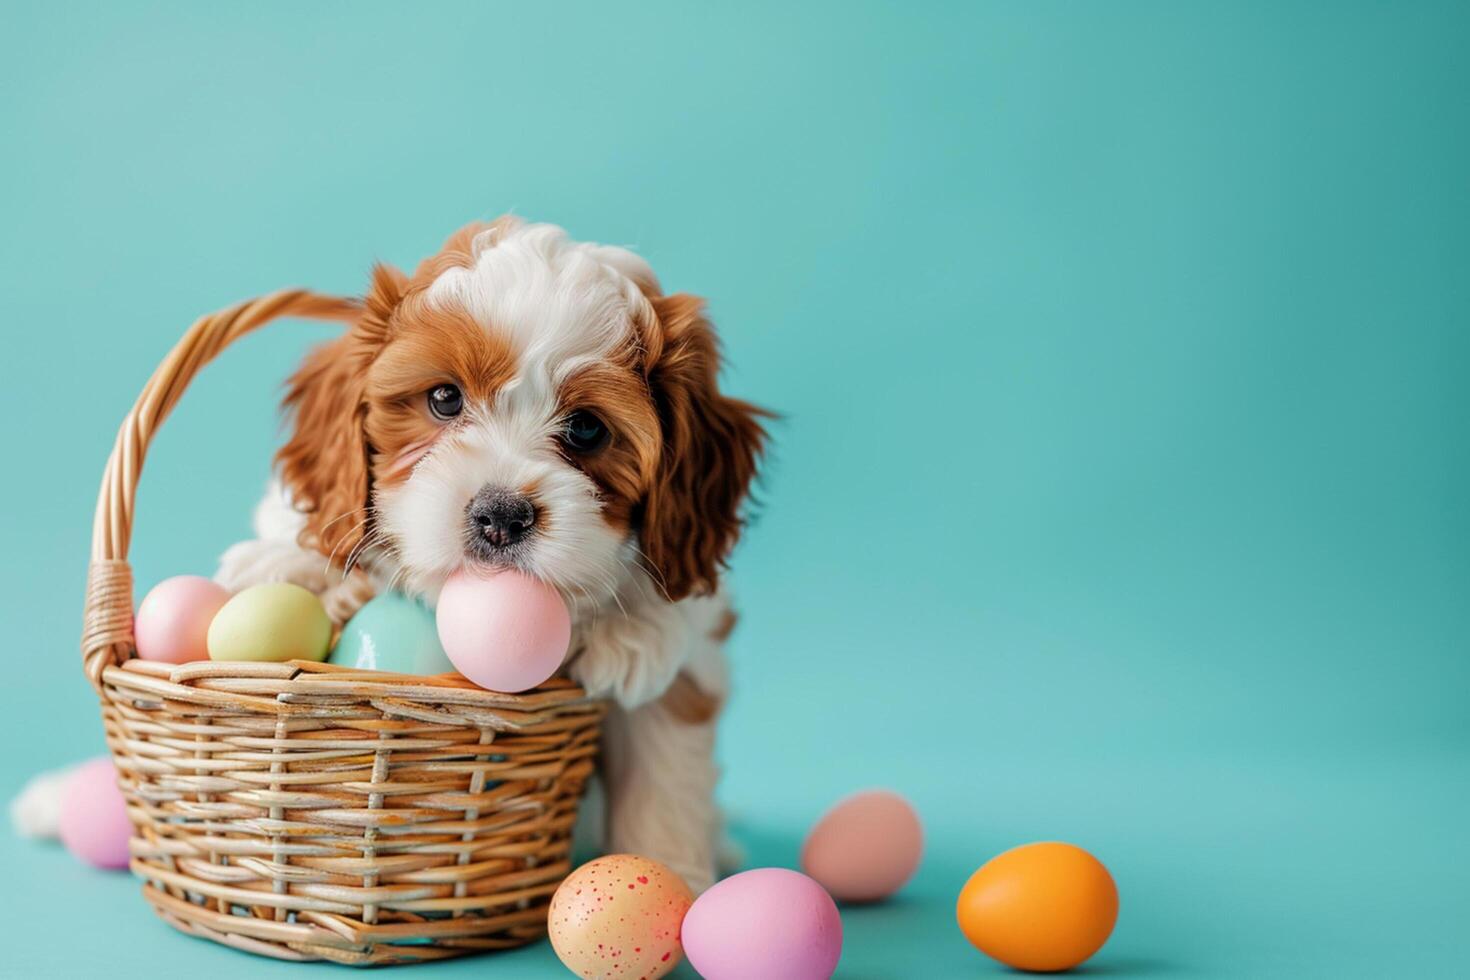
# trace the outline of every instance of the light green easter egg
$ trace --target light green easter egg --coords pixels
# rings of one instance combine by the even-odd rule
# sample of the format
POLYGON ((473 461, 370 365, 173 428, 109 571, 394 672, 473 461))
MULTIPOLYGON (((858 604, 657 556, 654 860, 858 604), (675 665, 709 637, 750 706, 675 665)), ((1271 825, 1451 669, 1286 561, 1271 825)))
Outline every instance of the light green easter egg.
POLYGON ((331 623, 319 599, 308 590, 290 583, 267 583, 247 588, 230 598, 214 617, 207 634, 207 648, 211 659, 218 661, 258 661, 279 662, 293 659, 319 661, 326 657, 331 635, 331 623))
POLYGON ((359 609, 344 627, 328 662, 351 667, 409 674, 427 675, 455 672, 439 641, 434 613, 422 604, 398 592, 390 592, 376 596, 359 609))

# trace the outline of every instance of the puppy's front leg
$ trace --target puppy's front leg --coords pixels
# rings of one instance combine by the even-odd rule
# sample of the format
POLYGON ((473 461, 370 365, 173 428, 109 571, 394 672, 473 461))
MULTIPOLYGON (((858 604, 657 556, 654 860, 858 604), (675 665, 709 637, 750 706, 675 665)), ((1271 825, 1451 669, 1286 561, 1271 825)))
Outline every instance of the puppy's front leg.
POLYGON ((687 673, 680 673, 671 688, 656 701, 630 710, 614 706, 604 728, 604 771, 608 803, 608 852, 633 853, 659 860, 681 875, 696 895, 714 884, 719 816, 713 796, 718 773, 713 758, 718 700, 699 688, 687 673))

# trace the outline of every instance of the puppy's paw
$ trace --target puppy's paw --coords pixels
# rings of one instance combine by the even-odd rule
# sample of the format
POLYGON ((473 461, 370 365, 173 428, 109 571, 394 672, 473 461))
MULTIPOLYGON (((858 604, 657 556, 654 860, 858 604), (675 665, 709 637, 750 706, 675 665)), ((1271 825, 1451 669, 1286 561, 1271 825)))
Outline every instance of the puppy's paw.
POLYGON ((367 602, 375 596, 375 590, 367 575, 355 569, 340 580, 330 585, 321 593, 320 597, 332 623, 339 627, 344 624, 367 602))
POLYGON ((221 558, 213 580, 233 593, 254 585, 271 582, 288 582, 299 585, 318 595, 323 594, 331 583, 329 566, 324 556, 301 548, 293 543, 276 540, 259 539, 240 542, 227 549, 221 558))
POLYGON ((614 699, 625 708, 632 709, 654 700, 670 687, 684 661, 687 651, 685 623, 670 607, 625 615, 613 614, 604 616, 588 625, 580 638, 581 651, 570 665, 570 675, 594 697, 614 699))

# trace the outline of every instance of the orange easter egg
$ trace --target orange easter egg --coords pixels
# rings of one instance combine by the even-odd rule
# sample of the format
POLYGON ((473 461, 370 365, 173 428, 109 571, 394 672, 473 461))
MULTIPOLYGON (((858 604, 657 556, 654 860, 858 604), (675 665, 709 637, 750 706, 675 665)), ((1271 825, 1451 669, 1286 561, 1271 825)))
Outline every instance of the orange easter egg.
POLYGON ((1044 842, 1020 846, 994 857, 971 876, 960 893, 956 909, 959 927, 972 944, 996 960, 1022 970, 1044 972, 1066 970, 1083 963, 1103 946, 1115 926, 1119 904, 1115 882, 1104 865, 1084 849, 1066 843, 1044 842))

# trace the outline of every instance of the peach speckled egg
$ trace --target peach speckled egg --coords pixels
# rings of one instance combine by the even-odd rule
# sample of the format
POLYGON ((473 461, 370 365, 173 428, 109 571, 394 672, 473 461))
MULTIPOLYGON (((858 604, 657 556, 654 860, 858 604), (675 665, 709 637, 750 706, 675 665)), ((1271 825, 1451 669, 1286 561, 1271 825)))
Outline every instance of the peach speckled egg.
POLYGON ((604 856, 581 866, 565 879, 551 899, 548 921, 549 938, 557 955, 568 969, 587 980, 654 980, 670 972, 684 957, 679 933, 685 915, 694 899, 689 888, 677 874, 658 862, 628 853, 604 856))

